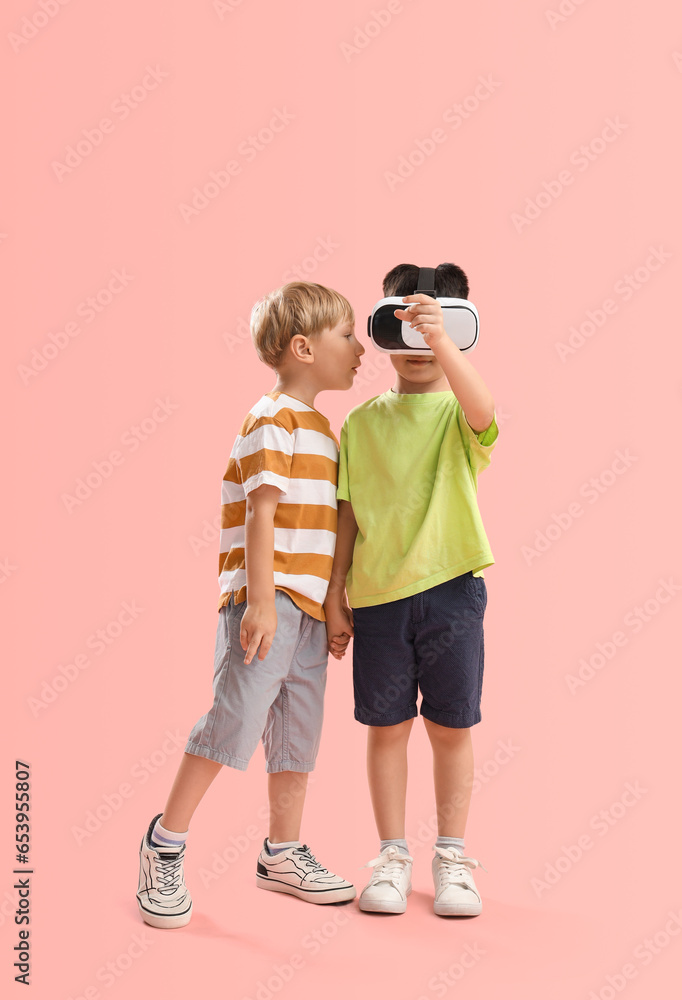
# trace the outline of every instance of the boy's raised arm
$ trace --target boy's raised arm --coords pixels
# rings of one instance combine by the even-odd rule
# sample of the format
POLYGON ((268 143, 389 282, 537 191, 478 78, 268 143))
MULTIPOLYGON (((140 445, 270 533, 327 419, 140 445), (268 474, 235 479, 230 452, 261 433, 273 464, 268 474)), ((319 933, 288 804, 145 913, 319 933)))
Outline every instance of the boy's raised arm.
POLYGON ((477 435, 488 429, 494 417, 495 405, 490 391, 481 376, 468 359, 450 339, 445 330, 441 304, 423 292, 402 298, 411 305, 406 310, 396 310, 395 314, 399 319, 407 321, 422 334, 427 345, 432 350, 446 377, 454 394, 459 401, 469 425, 477 435))
POLYGON ((477 435, 488 429, 494 417, 495 405, 491 393, 480 374, 450 339, 439 343, 433 350, 453 391, 461 406, 468 424, 477 435))

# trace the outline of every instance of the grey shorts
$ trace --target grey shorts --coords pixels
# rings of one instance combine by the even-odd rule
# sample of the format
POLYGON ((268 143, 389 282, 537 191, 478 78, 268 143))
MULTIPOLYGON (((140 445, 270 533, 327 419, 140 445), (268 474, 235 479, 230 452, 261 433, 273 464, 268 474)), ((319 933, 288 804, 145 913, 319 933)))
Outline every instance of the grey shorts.
POLYGON ((309 773, 314 767, 320 741, 328 657, 326 625, 299 608, 286 592, 275 589, 277 627, 272 645, 263 661, 256 654, 249 665, 244 664, 245 651, 240 644, 240 624, 248 602, 234 604, 232 596, 227 606, 220 608, 214 659, 213 706, 192 728, 185 751, 245 771, 260 740, 264 743, 267 772, 293 771, 309 773))

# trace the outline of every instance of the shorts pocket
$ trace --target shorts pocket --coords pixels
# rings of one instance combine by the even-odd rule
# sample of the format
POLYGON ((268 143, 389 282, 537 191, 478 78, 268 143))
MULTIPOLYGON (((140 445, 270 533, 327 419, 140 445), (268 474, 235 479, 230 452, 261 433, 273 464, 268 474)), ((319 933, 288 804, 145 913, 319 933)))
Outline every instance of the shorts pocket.
POLYGON ((472 570, 465 574, 465 586, 474 603, 478 613, 481 617, 484 615, 487 605, 487 588, 483 577, 475 577, 472 570))
POLYGON ((237 646, 241 648, 240 637, 241 620, 247 607, 247 602, 246 600, 239 604, 235 604, 232 597, 226 609, 226 628, 229 646, 237 646))

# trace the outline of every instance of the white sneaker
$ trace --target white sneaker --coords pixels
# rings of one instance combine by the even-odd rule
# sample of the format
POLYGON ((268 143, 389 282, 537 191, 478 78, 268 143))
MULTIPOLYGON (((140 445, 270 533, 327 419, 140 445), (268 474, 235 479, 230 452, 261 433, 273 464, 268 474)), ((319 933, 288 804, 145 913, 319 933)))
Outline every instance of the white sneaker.
POLYGON ((382 850, 379 856, 363 867, 374 867, 374 871, 369 882, 362 892, 359 901, 360 910, 369 912, 404 913, 407 905, 407 896, 411 891, 411 878, 413 858, 395 845, 389 845, 382 850))
POLYGON ((192 900, 184 881, 183 865, 186 846, 184 844, 179 851, 175 848, 156 847, 151 844, 151 834, 155 824, 162 814, 158 814, 151 822, 148 830, 141 842, 140 855, 139 884, 137 894, 138 907, 143 920, 150 925, 159 928, 176 928, 186 925, 191 918, 192 900))
POLYGON ((306 845, 296 846, 272 855, 268 852, 265 840, 257 865, 257 886, 264 889, 288 893, 310 902, 320 904, 329 904, 348 901, 354 899, 356 895, 355 887, 344 879, 330 872, 319 863, 306 845))
POLYGON ((465 856, 456 848, 441 848, 436 846, 432 867, 435 891, 434 912, 439 915, 479 915, 482 910, 482 901, 475 884, 472 873, 473 869, 479 866, 487 871, 479 861, 465 856))

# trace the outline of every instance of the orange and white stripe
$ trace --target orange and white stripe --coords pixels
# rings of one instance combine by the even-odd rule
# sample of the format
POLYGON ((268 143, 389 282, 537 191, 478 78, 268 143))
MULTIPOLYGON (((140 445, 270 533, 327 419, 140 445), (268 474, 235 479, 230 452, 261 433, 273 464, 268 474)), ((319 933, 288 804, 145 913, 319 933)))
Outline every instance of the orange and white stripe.
POLYGON ((246 599, 245 539, 246 496, 265 482, 282 490, 274 519, 274 553, 273 570, 275 587, 288 593, 297 605, 318 620, 326 620, 322 606, 330 578, 336 539, 337 517, 336 488, 339 444, 326 417, 309 405, 289 395, 273 390, 262 397, 249 412, 234 443, 222 485, 221 504, 222 515, 219 558, 220 606, 226 605, 232 593, 236 604, 246 599))

